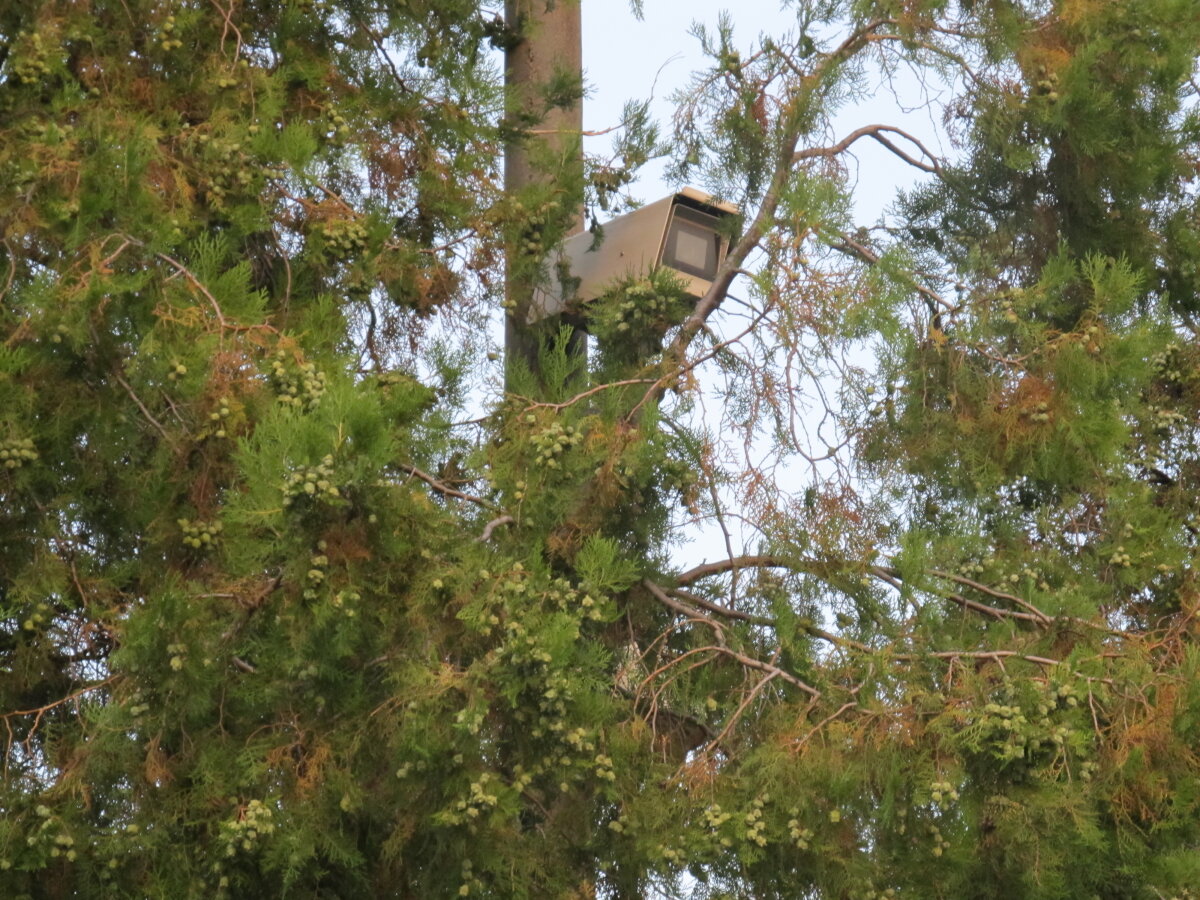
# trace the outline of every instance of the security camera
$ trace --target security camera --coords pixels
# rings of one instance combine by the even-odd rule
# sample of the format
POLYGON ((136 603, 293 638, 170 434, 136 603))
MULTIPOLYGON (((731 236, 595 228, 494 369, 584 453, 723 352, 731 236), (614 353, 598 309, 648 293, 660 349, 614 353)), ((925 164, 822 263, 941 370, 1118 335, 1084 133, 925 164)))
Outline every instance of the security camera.
POLYGON ((728 251, 731 231, 728 220, 741 215, 738 208, 691 187, 609 221, 603 227, 602 240, 587 231, 567 239, 551 257, 552 267, 545 287, 536 291, 529 321, 533 322, 555 315, 578 313, 581 308, 604 293, 614 281, 662 266, 675 272, 684 283, 688 297, 700 299, 711 286, 728 251))

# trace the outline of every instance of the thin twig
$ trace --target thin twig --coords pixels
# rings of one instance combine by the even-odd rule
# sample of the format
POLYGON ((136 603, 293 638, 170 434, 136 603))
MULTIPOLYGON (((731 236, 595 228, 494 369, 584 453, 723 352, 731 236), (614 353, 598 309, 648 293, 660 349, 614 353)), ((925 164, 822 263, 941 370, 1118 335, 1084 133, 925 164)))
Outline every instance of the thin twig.
POLYGON ((151 413, 134 391, 132 387, 124 380, 120 374, 114 372, 114 377, 119 384, 123 387, 141 411, 145 417, 159 432, 167 443, 173 448, 176 446, 174 441, 165 429, 151 413))
MULTIPOLYGON (((12 711, 0 714, 0 718, 5 722, 9 737, 10 747, 13 739, 12 728, 8 720, 17 717, 31 715, 35 717, 22 744, 27 747, 38 729, 45 713, 57 707, 75 700, 84 695, 108 685, 119 679, 121 675, 113 674, 102 680, 86 686, 72 692, 66 696, 39 707, 12 711)), ((6 772, 9 753, 5 753, 5 760, 6 772)))
POLYGON ((803 737, 797 740, 794 746, 794 750, 798 750, 822 728, 837 718, 843 713, 858 706, 857 701, 848 701, 837 710, 819 722, 803 737))
POLYGON ((410 95, 414 92, 403 79, 386 49, 381 38, 375 34, 359 16, 352 13, 350 17, 368 37, 377 53, 390 71, 396 84, 404 94, 410 95))
MULTIPOLYGON (((99 261, 97 268, 104 274, 109 274, 105 271, 109 268, 110 264, 128 248, 133 242, 130 238, 122 236, 124 239, 117 249, 99 261)), ((107 243, 107 237, 103 243, 107 243)))
POLYGON ((225 40, 230 30, 232 30, 235 36, 235 47, 233 58, 236 60, 240 54, 240 50, 242 43, 242 35, 239 29, 232 21, 232 16, 234 9, 234 0, 230 0, 229 9, 227 10, 223 9, 216 0, 209 0, 212 4, 224 18, 224 26, 220 40, 219 48, 221 53, 224 53, 225 40))
POLYGON ((523 412, 546 408, 558 411, 569 407, 588 397, 609 389, 639 384, 655 384, 661 379, 643 378, 633 378, 602 384, 584 391, 560 403, 532 402, 524 408, 523 412))
MULTIPOLYGON (((754 555, 734 558, 697 566, 676 577, 676 584, 686 585, 703 578, 728 572, 735 568, 789 568, 795 571, 814 576, 828 578, 832 564, 815 561, 803 561, 768 555, 754 555)), ((1052 618, 1019 598, 989 589, 986 593, 1008 600, 1033 611, 1014 611, 1001 609, 969 599, 955 593, 938 593, 943 597, 963 607, 998 619, 1009 618, 1032 622, 1044 628, 1053 622, 1052 618)), ((893 567, 873 565, 865 568, 867 573, 886 581, 898 588, 902 580, 899 570, 893 567)), ((834 570, 850 568, 848 561, 832 566, 834 570)), ((955 576, 935 571, 928 574, 954 579, 955 576)))
POLYGON ((992 651, 941 651, 925 653, 909 653, 893 655, 891 658, 898 661, 911 662, 924 658, 955 659, 992 659, 998 662, 1002 659, 1009 658, 1019 659, 1044 666, 1057 666, 1062 665, 1062 661, 1040 656, 1032 655, 1010 650, 996 650, 992 651))
POLYGON ((9 270, 4 287, 0 291, 0 303, 4 300, 12 286, 16 272, 16 260, 7 239, 0 241, 0 246, 4 246, 9 262, 9 270))
POLYGON ((779 676, 773 672, 765 675, 751 690, 739 705, 720 732, 709 744, 705 749, 704 753, 711 753, 718 747, 740 719, 750 704, 772 680, 779 676))
POLYGON ((224 332, 228 326, 218 301, 193 272, 180 262, 167 254, 156 252, 156 257, 166 262, 174 267, 178 273, 184 275, 207 299, 215 312, 219 326, 224 332))
POLYGON ((423 481, 428 484, 441 494, 458 498, 475 504, 490 510, 499 511, 499 506, 483 498, 460 491, 432 476, 418 468, 407 464, 397 464, 397 468, 423 481))
MULTIPOLYGON (((626 422, 632 422, 642 407, 661 394, 662 390, 678 384, 686 375, 705 362, 715 357, 728 347, 737 343, 753 332, 771 310, 771 305, 767 305, 750 324, 739 333, 728 339, 714 345, 702 355, 689 361, 681 361, 670 367, 668 372, 653 382, 641 400, 625 416, 626 422)), ((708 329, 701 323, 701 328, 708 329)), ((668 357, 664 354, 664 361, 668 357)))
MULTIPOLYGON (((844 234, 838 234, 838 238, 842 243, 832 243, 828 245, 834 250, 852 256, 871 265, 879 264, 880 256, 863 244, 844 234)), ((926 286, 919 283, 914 279, 908 278, 910 286, 929 302, 937 305, 950 312, 954 312, 958 309, 939 294, 926 286)))

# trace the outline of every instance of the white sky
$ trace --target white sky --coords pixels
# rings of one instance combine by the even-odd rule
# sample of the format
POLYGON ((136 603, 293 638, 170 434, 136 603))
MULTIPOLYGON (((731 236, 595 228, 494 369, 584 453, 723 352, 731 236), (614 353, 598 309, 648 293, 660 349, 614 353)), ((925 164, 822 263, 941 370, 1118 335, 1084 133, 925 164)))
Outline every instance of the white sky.
MULTIPOLYGON (((762 33, 779 35, 793 27, 795 13, 781 8, 780 0, 743 0, 735 5, 726 0, 645 0, 644 21, 636 20, 626 0, 582 0, 584 76, 591 93, 584 107, 584 129, 599 131, 618 124, 625 101, 655 95, 653 110, 665 136, 669 136, 672 108, 668 97, 687 85, 691 73, 704 65, 698 41, 688 33, 692 22, 703 22, 713 33, 721 10, 731 11, 738 46, 744 50, 762 33)), ((856 208, 864 224, 872 223, 894 195, 897 186, 910 183, 916 172, 867 139, 855 146, 859 163, 856 208)), ((838 136, 868 123, 884 123, 908 129, 938 153, 945 149, 938 142, 939 129, 927 109, 904 113, 892 92, 882 86, 868 102, 845 111, 840 120, 844 125, 838 136)), ((640 199, 648 202, 670 192, 671 186, 661 181, 662 164, 650 164, 632 192, 640 199)), ((911 106, 919 94, 916 78, 906 78, 902 89, 911 106)), ((590 138, 586 148, 598 154, 607 148, 607 138, 590 138)))

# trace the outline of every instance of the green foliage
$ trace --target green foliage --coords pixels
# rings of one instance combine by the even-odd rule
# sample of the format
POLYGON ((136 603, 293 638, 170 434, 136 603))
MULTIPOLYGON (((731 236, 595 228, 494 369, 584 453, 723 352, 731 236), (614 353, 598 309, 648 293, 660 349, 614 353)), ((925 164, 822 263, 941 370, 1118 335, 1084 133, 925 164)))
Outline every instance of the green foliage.
POLYGON ((597 368, 603 375, 616 379, 623 370, 628 371, 648 362, 661 350, 663 340, 671 329, 681 323, 694 302, 686 295, 684 283, 672 270, 660 268, 640 276, 632 276, 615 284, 601 297, 589 304, 587 324, 589 333, 596 338, 599 357, 597 368))
MULTIPOLYGON (((723 897, 1186 898, 1200 893, 1200 650, 1196 649, 1200 354, 1193 325, 1197 275, 1195 63, 1200 33, 1191 3, 795 2, 796 31, 740 47, 731 18, 699 36, 713 63, 681 98, 675 168, 742 202, 757 254, 732 261, 752 274, 745 297, 700 310, 666 270, 620 280, 584 316, 598 351, 583 361, 570 328, 545 336, 535 378, 525 359, 507 360, 508 394, 491 396, 483 346, 504 274, 532 284, 542 259, 575 221, 575 184, 544 184, 505 195, 495 165, 502 143, 537 123, 495 119, 505 100, 487 51, 513 38, 489 7, 466 1, 213 3, 49 0, 0 7, 0 897, 723 897), (945 78, 960 157, 921 164, 925 175, 878 228, 854 227, 852 170, 826 132, 866 85, 870 57, 945 78)), ((592 166, 591 186, 602 209, 660 143, 638 102, 611 161, 592 166)), ((569 102, 580 86, 568 76, 546 89, 547 102, 569 102)))

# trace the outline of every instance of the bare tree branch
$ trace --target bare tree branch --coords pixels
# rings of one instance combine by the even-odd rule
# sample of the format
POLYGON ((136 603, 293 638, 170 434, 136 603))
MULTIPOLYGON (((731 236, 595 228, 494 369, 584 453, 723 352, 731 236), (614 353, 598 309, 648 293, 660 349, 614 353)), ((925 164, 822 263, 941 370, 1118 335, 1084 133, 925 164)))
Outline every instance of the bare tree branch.
POLYGON ((726 646, 724 631, 719 624, 699 611, 669 596, 665 591, 652 581, 645 579, 643 584, 659 602, 693 620, 698 621, 708 626, 713 630, 716 640, 722 647, 726 646))
POLYGON ((816 158, 828 158, 841 154, 861 138, 869 137, 876 141, 907 163, 923 171, 933 174, 941 173, 941 165, 938 157, 925 147, 920 140, 902 129, 892 126, 880 124, 873 124, 859 128, 831 146, 808 148, 797 151, 793 156, 793 163, 816 158), (931 162, 927 163, 910 155, 895 145, 884 133, 893 133, 899 135, 916 146, 931 162))
POLYGON ((495 529, 503 525, 513 524, 515 521, 511 515, 506 514, 489 521, 477 541, 481 543, 487 542, 491 537, 495 529))

